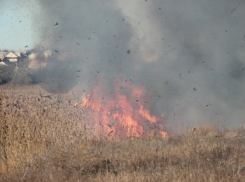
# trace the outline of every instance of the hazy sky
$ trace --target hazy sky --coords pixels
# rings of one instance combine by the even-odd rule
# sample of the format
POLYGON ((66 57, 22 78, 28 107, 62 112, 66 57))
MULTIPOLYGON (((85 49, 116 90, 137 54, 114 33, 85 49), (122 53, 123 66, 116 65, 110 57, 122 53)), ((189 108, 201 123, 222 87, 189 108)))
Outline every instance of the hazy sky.
POLYGON ((38 41, 37 27, 33 27, 33 21, 38 18, 40 12, 40 8, 35 0, 34 1, 26 0, 28 1, 18 0, 10 0, 6 1, 0 0, 0 41, 1 39, 0 49, 12 49, 17 50, 21 49, 21 50, 25 49, 25 46, 28 46, 27 49, 33 47, 38 41))

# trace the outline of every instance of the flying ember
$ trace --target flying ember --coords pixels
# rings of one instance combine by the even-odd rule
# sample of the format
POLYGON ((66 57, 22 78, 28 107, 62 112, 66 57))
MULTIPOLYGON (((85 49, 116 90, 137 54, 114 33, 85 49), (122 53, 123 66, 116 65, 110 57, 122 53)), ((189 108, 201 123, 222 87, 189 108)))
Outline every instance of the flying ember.
POLYGON ((99 84, 96 85, 91 94, 87 95, 83 95, 82 100, 81 106, 88 109, 92 117, 92 122, 94 126, 95 131, 94 132, 96 136, 104 135, 108 135, 112 136, 116 138, 127 137, 131 138, 134 137, 138 137, 144 135, 148 136, 154 134, 158 134, 165 138, 168 134, 164 131, 164 127, 162 121, 164 116, 158 117, 154 116, 150 113, 149 106, 150 101, 147 97, 147 93, 145 89, 139 86, 133 85, 127 82, 122 82, 120 83, 115 83, 113 92, 104 96, 101 85, 99 84))

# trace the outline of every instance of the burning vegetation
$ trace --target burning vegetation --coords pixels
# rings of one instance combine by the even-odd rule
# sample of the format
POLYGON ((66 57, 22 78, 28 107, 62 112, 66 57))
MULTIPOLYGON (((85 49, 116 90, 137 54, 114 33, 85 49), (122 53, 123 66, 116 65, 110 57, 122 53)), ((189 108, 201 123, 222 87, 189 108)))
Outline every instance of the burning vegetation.
MULTIPOLYGON (((216 128, 212 126, 205 126, 191 130, 187 130, 181 134, 177 135, 169 134, 167 138, 160 136, 134 138, 119 140, 115 140, 112 135, 107 135, 99 139, 95 134, 95 128, 84 108, 73 105, 78 102, 77 98, 80 93, 74 90, 64 94, 57 94, 49 93, 37 85, 31 86, 1 85, 0 104, 0 181, 8 182, 19 181, 35 182, 42 181, 52 181, 56 182, 65 181, 76 181, 80 182, 89 181, 108 181, 138 181, 143 182, 154 181, 186 181, 190 182, 203 181, 245 181, 245 159, 244 155, 245 145, 245 133, 244 129, 230 130, 224 130, 216 128)), ((85 107, 90 107, 89 104, 85 107)))
MULTIPOLYGON (((141 86, 135 84, 130 80, 118 81, 114 81, 110 94, 109 92, 102 83, 105 79, 102 72, 97 78, 98 84, 92 89, 91 93, 83 94, 81 107, 89 112, 91 116, 91 120, 90 122, 94 124, 94 134, 97 136, 102 136, 109 135, 115 138, 131 138, 145 136, 159 135, 163 137, 167 136, 163 122, 163 113, 159 116, 152 115, 150 109, 152 104, 147 91, 141 86)), ((58 90, 54 83, 58 82, 58 86, 63 90, 62 86, 66 84, 64 79, 67 79, 67 75, 64 75, 63 71, 64 78, 61 82, 60 74, 60 70, 65 69, 69 69, 67 64, 65 53, 59 54, 57 50, 55 57, 50 50, 43 50, 39 48, 23 52, 18 54, 19 56, 13 51, 3 51, 1 64, 0 69, 5 70, 1 73, 2 83, 25 83, 23 84, 31 83, 40 84, 49 91, 58 90), (54 72, 57 71, 58 77, 54 77, 54 72)), ((71 75, 72 70, 74 73, 74 69, 70 69, 68 74, 71 75)))
POLYGON ((111 94, 103 96, 102 85, 97 83, 91 94, 86 95, 85 93, 82 98, 82 102, 81 106, 88 109, 92 116, 92 121, 95 125, 95 134, 99 135, 104 134, 112 135, 117 138, 124 137, 140 137, 144 135, 150 135, 154 133, 151 132, 156 132, 155 134, 159 134, 163 137, 166 137, 166 133, 164 130, 163 122, 163 118, 158 117, 151 115, 149 108, 150 104, 150 101, 146 94, 148 94, 144 88, 136 85, 133 85, 126 81, 118 83, 114 83, 114 90, 111 94))
POLYGON ((191 0, 181 1, 161 0, 157 1, 127 0, 98 0, 83 1, 79 0, 37 0, 43 21, 33 21, 33 27, 39 27, 38 34, 40 41, 36 48, 22 52, 3 50, 0 54, 0 181, 137 181, 245 181, 245 129, 228 130, 224 128, 238 128, 244 125, 244 91, 245 70, 244 57, 244 31, 245 5, 243 0, 226 1, 225 6, 220 6, 224 2, 211 0, 199 1, 191 0), (206 123, 216 123, 221 128, 206 123))

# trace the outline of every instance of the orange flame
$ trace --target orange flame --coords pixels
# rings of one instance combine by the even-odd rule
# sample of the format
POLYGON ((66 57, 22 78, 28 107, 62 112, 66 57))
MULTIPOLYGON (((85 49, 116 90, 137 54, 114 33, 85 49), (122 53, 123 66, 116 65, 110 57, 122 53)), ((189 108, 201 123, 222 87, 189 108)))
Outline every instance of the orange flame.
POLYGON ((98 136, 102 134, 108 135, 116 137, 138 137, 148 132, 154 124, 155 128, 162 137, 166 137, 167 133, 163 131, 164 128, 159 118, 152 116, 150 112, 147 108, 146 101, 146 93, 145 89, 139 86, 133 86, 126 82, 119 83, 121 84, 116 84, 114 89, 115 93, 108 96, 104 96, 100 93, 103 93, 101 88, 98 84, 94 89, 91 95, 83 95, 82 100, 81 106, 88 109, 92 115, 95 129, 95 135, 98 136))

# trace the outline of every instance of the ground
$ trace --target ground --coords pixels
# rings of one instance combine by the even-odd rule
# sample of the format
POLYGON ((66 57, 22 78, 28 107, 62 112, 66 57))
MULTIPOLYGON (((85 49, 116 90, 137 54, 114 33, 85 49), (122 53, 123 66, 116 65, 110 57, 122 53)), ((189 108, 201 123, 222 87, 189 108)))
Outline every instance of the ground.
POLYGON ((195 129, 187 129, 179 134, 169 134, 167 138, 161 138, 156 136, 122 140, 114 139, 109 136, 105 136, 100 138, 94 138, 93 133, 94 128, 90 124, 90 118, 87 113, 86 109, 80 107, 80 94, 74 89, 67 93, 59 94, 52 94, 47 92, 37 85, 0 85, 0 181, 29 181, 33 182, 54 181, 74 181, 78 182, 83 181, 138 181, 142 182, 147 181, 196 181, 245 181, 245 130, 241 128, 234 130, 229 130, 219 129, 213 126, 205 126, 195 129))

